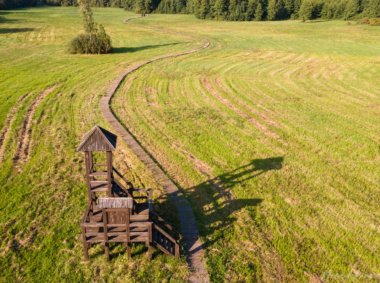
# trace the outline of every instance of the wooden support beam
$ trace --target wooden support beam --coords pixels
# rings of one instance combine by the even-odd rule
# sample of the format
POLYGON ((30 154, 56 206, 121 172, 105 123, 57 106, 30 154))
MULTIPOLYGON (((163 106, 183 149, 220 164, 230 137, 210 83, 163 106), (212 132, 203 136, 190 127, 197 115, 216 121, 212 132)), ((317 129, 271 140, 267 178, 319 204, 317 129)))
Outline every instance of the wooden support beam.
POLYGON ((112 192, 113 174, 113 169, 112 162, 113 164, 112 152, 110 151, 108 151, 106 152, 107 156, 107 173, 108 189, 107 196, 110 197, 112 196, 112 192))
POLYGON ((109 259, 109 253, 108 236, 108 217, 106 209, 103 208, 102 210, 103 220, 103 225, 104 241, 105 241, 104 244, 105 255, 108 261, 109 259))
POLYGON ((152 222, 149 222, 148 225, 148 243, 147 241, 148 247, 148 257, 150 261, 152 258, 152 222))
POLYGON ((82 227, 82 234, 83 248, 84 256, 84 260, 87 261, 89 260, 88 251, 88 247, 86 239, 85 228, 86 227, 82 227))
POLYGON ((86 180, 88 188, 88 200, 91 201, 92 201, 91 189, 90 180, 90 152, 86 151, 85 154, 85 162, 86 176, 86 180))
POLYGON ((91 151, 87 153, 89 153, 89 172, 91 173, 93 169, 93 155, 91 151))

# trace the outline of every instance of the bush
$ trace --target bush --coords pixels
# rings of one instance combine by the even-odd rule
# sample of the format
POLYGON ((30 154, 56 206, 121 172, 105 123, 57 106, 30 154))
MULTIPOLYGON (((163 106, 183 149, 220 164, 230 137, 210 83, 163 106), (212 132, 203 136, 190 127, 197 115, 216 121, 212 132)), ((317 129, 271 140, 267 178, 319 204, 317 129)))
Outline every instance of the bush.
POLYGON ((362 24, 374 26, 380 26, 380 18, 364 18, 359 21, 359 24, 362 24))
POLYGON ((111 40, 109 36, 105 33, 104 29, 101 25, 96 33, 89 33, 81 34, 76 37, 71 41, 69 49, 70 53, 75 54, 104 54, 112 52, 111 40))
POLYGON ((75 54, 103 54, 110 53, 112 50, 111 41, 110 37, 106 33, 104 27, 94 22, 93 18, 93 14, 91 9, 89 0, 78 0, 79 5, 80 9, 83 19, 84 28, 86 32, 85 34, 81 34, 79 35, 71 41, 69 49, 70 53, 75 54))

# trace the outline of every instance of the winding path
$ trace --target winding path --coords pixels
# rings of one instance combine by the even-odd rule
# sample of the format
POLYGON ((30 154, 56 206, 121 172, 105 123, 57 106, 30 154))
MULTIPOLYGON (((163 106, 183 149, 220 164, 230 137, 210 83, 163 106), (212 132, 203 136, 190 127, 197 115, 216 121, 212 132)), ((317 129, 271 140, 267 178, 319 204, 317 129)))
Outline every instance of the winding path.
POLYGON ((188 254, 188 261, 191 273, 189 279, 190 282, 209 282, 209 279, 204 257, 204 253, 201 241, 200 241, 198 229, 194 215, 191 207, 184 195, 173 182, 134 137, 129 130, 122 125, 112 110, 110 104, 113 96, 122 82, 128 75, 142 67, 156 61, 169 58, 173 58, 194 53, 209 47, 209 42, 206 42, 202 47, 195 49, 179 53, 159 56, 149 60, 135 64, 123 72, 110 86, 105 95, 100 99, 100 108, 106 120, 127 145, 129 146, 134 153, 144 164, 152 172, 155 179, 165 190, 170 197, 177 209, 179 217, 181 231, 185 241, 188 254))

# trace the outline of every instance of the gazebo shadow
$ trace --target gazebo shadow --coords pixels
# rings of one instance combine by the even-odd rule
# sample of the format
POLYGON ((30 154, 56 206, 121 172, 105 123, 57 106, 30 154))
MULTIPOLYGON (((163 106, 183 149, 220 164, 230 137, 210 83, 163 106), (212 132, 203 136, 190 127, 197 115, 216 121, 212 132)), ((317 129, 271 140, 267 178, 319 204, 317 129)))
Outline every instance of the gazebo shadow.
MULTIPOLYGON (((234 213, 239 211, 244 208, 249 208, 256 207, 265 200, 261 198, 247 198, 241 199, 233 197, 232 189, 240 185, 269 171, 276 170, 281 170, 284 157, 274 157, 263 159, 255 159, 247 164, 201 183, 185 191, 186 197, 192 202, 192 206, 199 208, 196 212, 198 227, 201 235, 206 238, 217 230, 222 237, 223 231, 231 226, 236 220, 234 213)), ((203 247, 207 247, 219 239, 215 238, 203 243, 203 247)))

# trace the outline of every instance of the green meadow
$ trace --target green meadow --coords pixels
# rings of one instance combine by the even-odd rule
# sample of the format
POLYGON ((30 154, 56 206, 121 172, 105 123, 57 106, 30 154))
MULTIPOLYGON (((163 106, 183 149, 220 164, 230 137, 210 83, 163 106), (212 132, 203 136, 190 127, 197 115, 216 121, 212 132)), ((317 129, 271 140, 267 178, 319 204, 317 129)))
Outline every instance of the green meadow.
MULTIPOLYGON (((97 123, 112 131, 99 110, 99 101, 110 84, 126 69, 134 64, 160 56, 195 49, 209 42, 209 47, 193 54, 154 62, 128 75, 110 104, 115 114, 185 193, 194 210, 204 246, 208 271, 212 282, 378 282, 380 278, 380 28, 341 21, 322 21, 228 22, 199 20, 190 15, 150 15, 142 18, 121 9, 107 8, 94 9, 95 20, 104 25, 113 42, 114 53, 105 55, 72 55, 67 52, 69 41, 82 31, 82 23, 77 8, 66 8, 37 8, 0 11, 0 137, 4 136, 0 149, 0 282, 47 282, 107 281, 116 282, 184 282, 188 275, 185 256, 179 260, 157 253, 150 262, 140 246, 134 246, 132 259, 128 259, 123 247, 113 246, 111 262, 107 262, 100 247, 91 248, 89 263, 84 262, 79 224, 86 206, 87 191, 84 178, 84 157, 75 150, 84 134, 97 123), (23 120, 30 116, 31 124, 27 133, 29 149, 24 159, 16 159, 23 136, 23 120), (47 88, 52 90, 35 106, 31 116, 29 109, 47 88)), ((151 173, 119 139, 115 165, 136 185, 154 189, 157 208, 177 226, 176 214, 161 188, 154 182, 151 173)))

